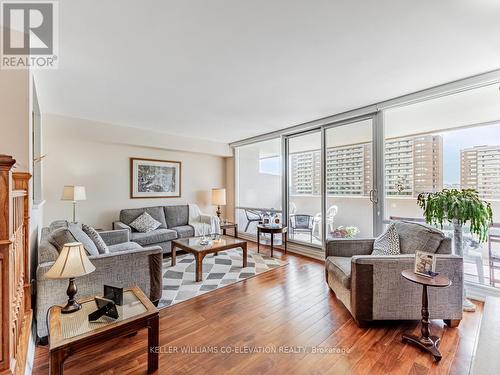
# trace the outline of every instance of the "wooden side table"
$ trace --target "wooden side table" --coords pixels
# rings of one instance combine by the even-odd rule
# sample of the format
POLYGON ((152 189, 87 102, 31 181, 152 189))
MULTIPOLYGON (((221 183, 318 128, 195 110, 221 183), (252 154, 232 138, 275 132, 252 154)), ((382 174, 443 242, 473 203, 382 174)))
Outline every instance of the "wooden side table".
POLYGON ((159 356, 159 311, 138 287, 124 288, 123 301, 123 306, 116 306, 120 317, 116 320, 103 317, 94 322, 88 322, 88 314, 98 309, 93 298, 81 301, 82 308, 76 312, 69 314, 61 314, 61 306, 55 306, 50 310, 49 319, 50 324, 49 337, 49 371, 51 375, 59 375, 63 373, 64 362, 70 355, 89 347, 93 347, 117 337, 123 337, 134 333, 143 328, 148 328, 148 342, 146 347, 148 355, 148 373, 155 372, 158 368, 159 356))
POLYGON ((226 234, 227 229, 233 229, 235 238, 238 238, 238 224, 229 222, 225 222, 227 223, 221 223, 220 226, 223 235, 227 235, 226 234))
POLYGON ((438 349, 440 342, 440 338, 430 334, 429 326, 430 322, 429 318, 428 301, 427 287, 447 287, 451 285, 449 278, 443 275, 439 275, 435 277, 430 278, 416 274, 412 269, 408 269, 401 272, 401 274, 405 279, 423 286, 422 299, 422 307, 421 311, 422 315, 421 325, 421 335, 420 337, 410 334, 403 334, 402 338, 403 342, 406 341, 417 346, 426 351, 430 352, 436 361, 441 361, 442 355, 438 349))
POLYGON ((258 224, 257 227, 257 236, 258 252, 260 252, 260 239, 261 233, 271 233, 271 257, 273 257, 274 241, 274 234, 282 234, 282 241, 284 244, 285 254, 287 251, 287 235, 288 227, 280 225, 258 224))

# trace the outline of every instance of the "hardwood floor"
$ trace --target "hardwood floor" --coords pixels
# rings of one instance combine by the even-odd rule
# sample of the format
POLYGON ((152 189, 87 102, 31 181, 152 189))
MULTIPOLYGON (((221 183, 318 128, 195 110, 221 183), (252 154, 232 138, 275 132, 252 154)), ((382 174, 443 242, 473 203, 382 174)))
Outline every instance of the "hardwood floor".
MULTIPOLYGON (((479 302, 477 313, 465 313, 459 328, 450 329, 438 320, 431 322, 432 333, 442 337, 441 351, 444 359, 438 364, 433 362, 430 355, 401 342, 401 334, 406 331, 418 332, 418 321, 381 323, 366 329, 359 328, 351 318, 349 313, 329 290, 324 280, 323 263, 291 254, 285 255, 275 249, 275 256, 287 261, 288 265, 162 310, 160 314, 160 342, 161 348, 159 373, 164 374, 399 374, 467 374, 483 307, 479 302), (333 351, 329 353, 310 353, 311 349, 333 351), (251 349, 262 350, 254 353, 235 353, 251 349), (181 353, 190 348, 192 353, 181 353)), ((65 364, 66 374, 146 374, 147 354, 146 350, 147 332, 139 332, 136 336, 113 340, 101 347, 72 355, 65 364)), ((48 374, 48 347, 37 346, 33 374, 48 374)), ((249 243, 249 250, 254 251, 257 246, 249 243)))

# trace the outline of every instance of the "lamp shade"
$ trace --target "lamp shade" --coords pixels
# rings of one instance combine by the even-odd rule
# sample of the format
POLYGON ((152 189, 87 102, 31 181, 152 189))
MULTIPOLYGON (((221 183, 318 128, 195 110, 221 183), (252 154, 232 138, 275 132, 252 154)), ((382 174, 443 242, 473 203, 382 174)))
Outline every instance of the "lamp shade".
POLYGON ((226 205, 226 189, 222 188, 213 188, 212 191, 212 204, 215 205, 226 205))
POLYGON ((89 274, 95 270, 95 266, 89 260, 82 244, 77 242, 72 243, 68 243, 64 245, 57 259, 53 265, 45 275, 47 278, 56 279, 73 278, 82 276, 89 274))
POLYGON ((86 191, 84 186, 66 185, 63 189, 61 200, 72 201, 81 201, 86 200, 86 191))

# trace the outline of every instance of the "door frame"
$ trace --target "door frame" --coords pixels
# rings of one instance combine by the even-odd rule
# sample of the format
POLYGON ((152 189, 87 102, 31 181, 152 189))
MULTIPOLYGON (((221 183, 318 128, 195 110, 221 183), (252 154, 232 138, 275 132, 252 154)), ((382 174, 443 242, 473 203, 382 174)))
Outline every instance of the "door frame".
MULTIPOLYGON (((374 192, 372 201, 373 233, 374 237, 383 231, 384 204, 383 200, 384 194, 384 159, 384 148, 383 115, 382 111, 374 112, 327 124, 311 129, 291 134, 285 134, 281 136, 282 148, 282 211, 283 215, 282 219, 285 225, 289 225, 289 218, 288 214, 289 206, 289 139, 313 133, 320 132, 321 137, 320 154, 321 178, 321 209, 322 217, 326 217, 327 205, 326 201, 327 197, 326 160, 326 131, 330 129, 366 120, 372 120, 372 183, 374 192)), ((322 234, 321 245, 309 244, 291 239, 290 242, 325 250, 326 246, 326 240, 325 236, 327 228, 326 220, 322 220, 322 234)))

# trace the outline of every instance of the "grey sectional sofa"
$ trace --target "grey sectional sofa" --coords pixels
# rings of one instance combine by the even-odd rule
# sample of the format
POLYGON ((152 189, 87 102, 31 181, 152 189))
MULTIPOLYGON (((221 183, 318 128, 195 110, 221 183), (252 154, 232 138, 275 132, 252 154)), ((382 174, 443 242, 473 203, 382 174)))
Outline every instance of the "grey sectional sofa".
MULTIPOLYGON (((109 253, 88 256, 90 260, 96 269, 93 273, 76 279, 78 291, 77 298, 99 295, 103 293, 103 284, 124 287, 136 285, 154 302, 159 301, 162 291, 162 248, 158 246, 144 247, 135 242, 129 241, 129 230, 117 230, 115 231, 100 231, 100 235, 108 247, 109 253)), ((38 247, 38 264, 36 272, 36 309, 37 333, 40 338, 47 336, 47 327, 46 318, 47 310, 54 304, 65 304, 67 300, 66 290, 68 286, 68 279, 49 279, 45 277, 46 272, 51 268, 58 256, 58 251, 49 241, 49 233, 69 224, 65 221, 58 221, 53 223, 48 227, 42 229, 41 241, 38 247)))
POLYGON ((432 319, 442 319, 450 326, 456 326, 462 318, 463 261, 461 257, 452 254, 451 240, 438 230, 421 224, 406 222, 395 222, 400 241, 401 255, 372 255, 374 239, 332 239, 327 242, 325 267, 326 281, 337 297, 346 307, 361 327, 374 320, 421 320, 421 303, 422 287, 406 280, 401 275, 402 270, 413 269, 416 249, 437 254, 436 270, 450 278, 452 285, 447 288, 429 288, 429 310, 432 319))
POLYGON ((135 242, 143 246, 151 246, 153 245, 162 247, 164 253, 171 253, 171 241, 178 238, 190 237, 194 236, 194 228, 189 225, 189 205, 170 205, 168 206, 159 206, 129 209, 121 209, 119 221, 113 223, 113 229, 125 229, 129 232, 131 241, 135 242), (141 233, 137 231, 129 226, 131 222, 145 212, 161 223, 160 227, 153 231, 146 233, 141 233))

